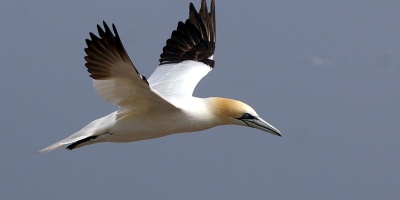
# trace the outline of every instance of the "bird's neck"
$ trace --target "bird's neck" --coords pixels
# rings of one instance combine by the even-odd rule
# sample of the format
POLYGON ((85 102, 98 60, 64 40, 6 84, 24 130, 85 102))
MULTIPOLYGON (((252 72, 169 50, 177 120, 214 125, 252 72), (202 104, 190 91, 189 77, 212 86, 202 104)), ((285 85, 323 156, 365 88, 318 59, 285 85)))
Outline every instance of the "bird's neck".
POLYGON ((237 120, 234 118, 237 118, 241 116, 236 113, 237 109, 236 108, 242 104, 240 101, 235 100, 226 98, 216 97, 211 97, 204 99, 205 104, 209 111, 214 116, 214 120, 215 120, 221 125, 233 124, 237 124, 237 120))

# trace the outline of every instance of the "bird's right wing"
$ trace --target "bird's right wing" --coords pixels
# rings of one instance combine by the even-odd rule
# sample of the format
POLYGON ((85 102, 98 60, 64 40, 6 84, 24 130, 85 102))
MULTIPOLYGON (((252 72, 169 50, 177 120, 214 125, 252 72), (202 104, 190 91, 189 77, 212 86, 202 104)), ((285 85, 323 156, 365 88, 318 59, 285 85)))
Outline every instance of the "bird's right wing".
POLYGON ((149 81, 151 88, 162 94, 166 99, 171 100, 178 98, 191 97, 194 90, 199 81, 213 69, 215 61, 213 59, 216 37, 215 14, 215 2, 212 0, 210 13, 208 11, 206 1, 203 0, 199 13, 191 2, 189 12, 189 18, 184 22, 179 22, 177 29, 172 32, 171 38, 167 40, 166 45, 163 49, 163 52, 160 56, 160 64, 150 77, 149 81))

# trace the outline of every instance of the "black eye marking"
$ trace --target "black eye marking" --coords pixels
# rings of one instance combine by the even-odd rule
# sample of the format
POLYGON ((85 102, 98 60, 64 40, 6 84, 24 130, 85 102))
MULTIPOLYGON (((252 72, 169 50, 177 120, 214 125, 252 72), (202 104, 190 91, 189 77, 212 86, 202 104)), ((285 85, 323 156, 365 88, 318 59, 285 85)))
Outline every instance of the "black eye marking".
POLYGON ((242 117, 236 119, 242 120, 247 119, 253 119, 257 118, 248 113, 244 113, 242 117))

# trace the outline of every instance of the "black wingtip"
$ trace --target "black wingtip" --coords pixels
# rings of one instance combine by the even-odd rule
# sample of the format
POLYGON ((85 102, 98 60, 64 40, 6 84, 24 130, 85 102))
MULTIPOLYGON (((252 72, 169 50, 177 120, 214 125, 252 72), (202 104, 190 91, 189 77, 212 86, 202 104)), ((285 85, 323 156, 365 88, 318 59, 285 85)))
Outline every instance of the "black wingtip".
POLYGON ((115 35, 115 36, 119 38, 118 32, 115 25, 114 26, 114 22, 112 25, 113 31, 115 35))
MULTIPOLYGON (((110 29, 108 25, 103 21, 103 23, 104 29, 106 33, 110 33, 112 34, 110 29)), ((107 34, 107 35, 108 35, 109 34, 107 34)))
POLYGON ((104 34, 104 32, 100 25, 98 23, 97 25, 97 29, 101 37, 102 34, 104 34))
POLYGON ((194 4, 191 2, 189 6, 189 9, 190 11, 195 10, 194 4))
POLYGON ((212 0, 211 5, 211 10, 209 13, 208 10, 206 0, 202 0, 199 12, 196 9, 192 2, 189 6, 189 16, 185 23, 181 21, 179 22, 176 30, 172 32, 170 39, 167 40, 166 45, 163 49, 163 52, 160 56, 160 64, 178 63, 187 60, 192 60, 202 62, 213 68, 215 62, 209 57, 213 56, 215 48, 215 2, 212 0))

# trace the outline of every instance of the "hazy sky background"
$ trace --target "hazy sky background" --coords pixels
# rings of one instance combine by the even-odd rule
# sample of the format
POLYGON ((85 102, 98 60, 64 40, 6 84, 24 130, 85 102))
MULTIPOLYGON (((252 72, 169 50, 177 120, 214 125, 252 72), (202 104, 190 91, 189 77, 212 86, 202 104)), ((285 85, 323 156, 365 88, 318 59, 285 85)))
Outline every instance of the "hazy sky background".
MULTIPOLYGON (((97 96, 91 85, 91 80, 84 66, 84 41, 102 20, 115 24, 128 53, 140 72, 148 77, 157 65, 162 48, 179 21, 187 19, 189 0, 146 1, 2 1, 0 9, 0 58, 2 70, 0 81, 0 128, 2 132, 0 147, 0 193, 2 199, 56 199, 60 200, 83 199, 219 199, 395 199, 400 196, 400 10, 400 1, 375 1, 371 0, 335 1, 308 0, 304 1, 216 1, 217 28, 216 67, 196 88, 195 95, 201 97, 217 96, 233 98, 247 102, 265 119, 282 131, 282 138, 254 129, 236 126, 223 126, 196 133, 174 135, 157 139, 125 144, 104 143, 69 151, 63 149, 42 155, 35 152, 75 132, 91 121, 117 109, 97 96)), ((200 0, 193 2, 198 9, 200 0)))

